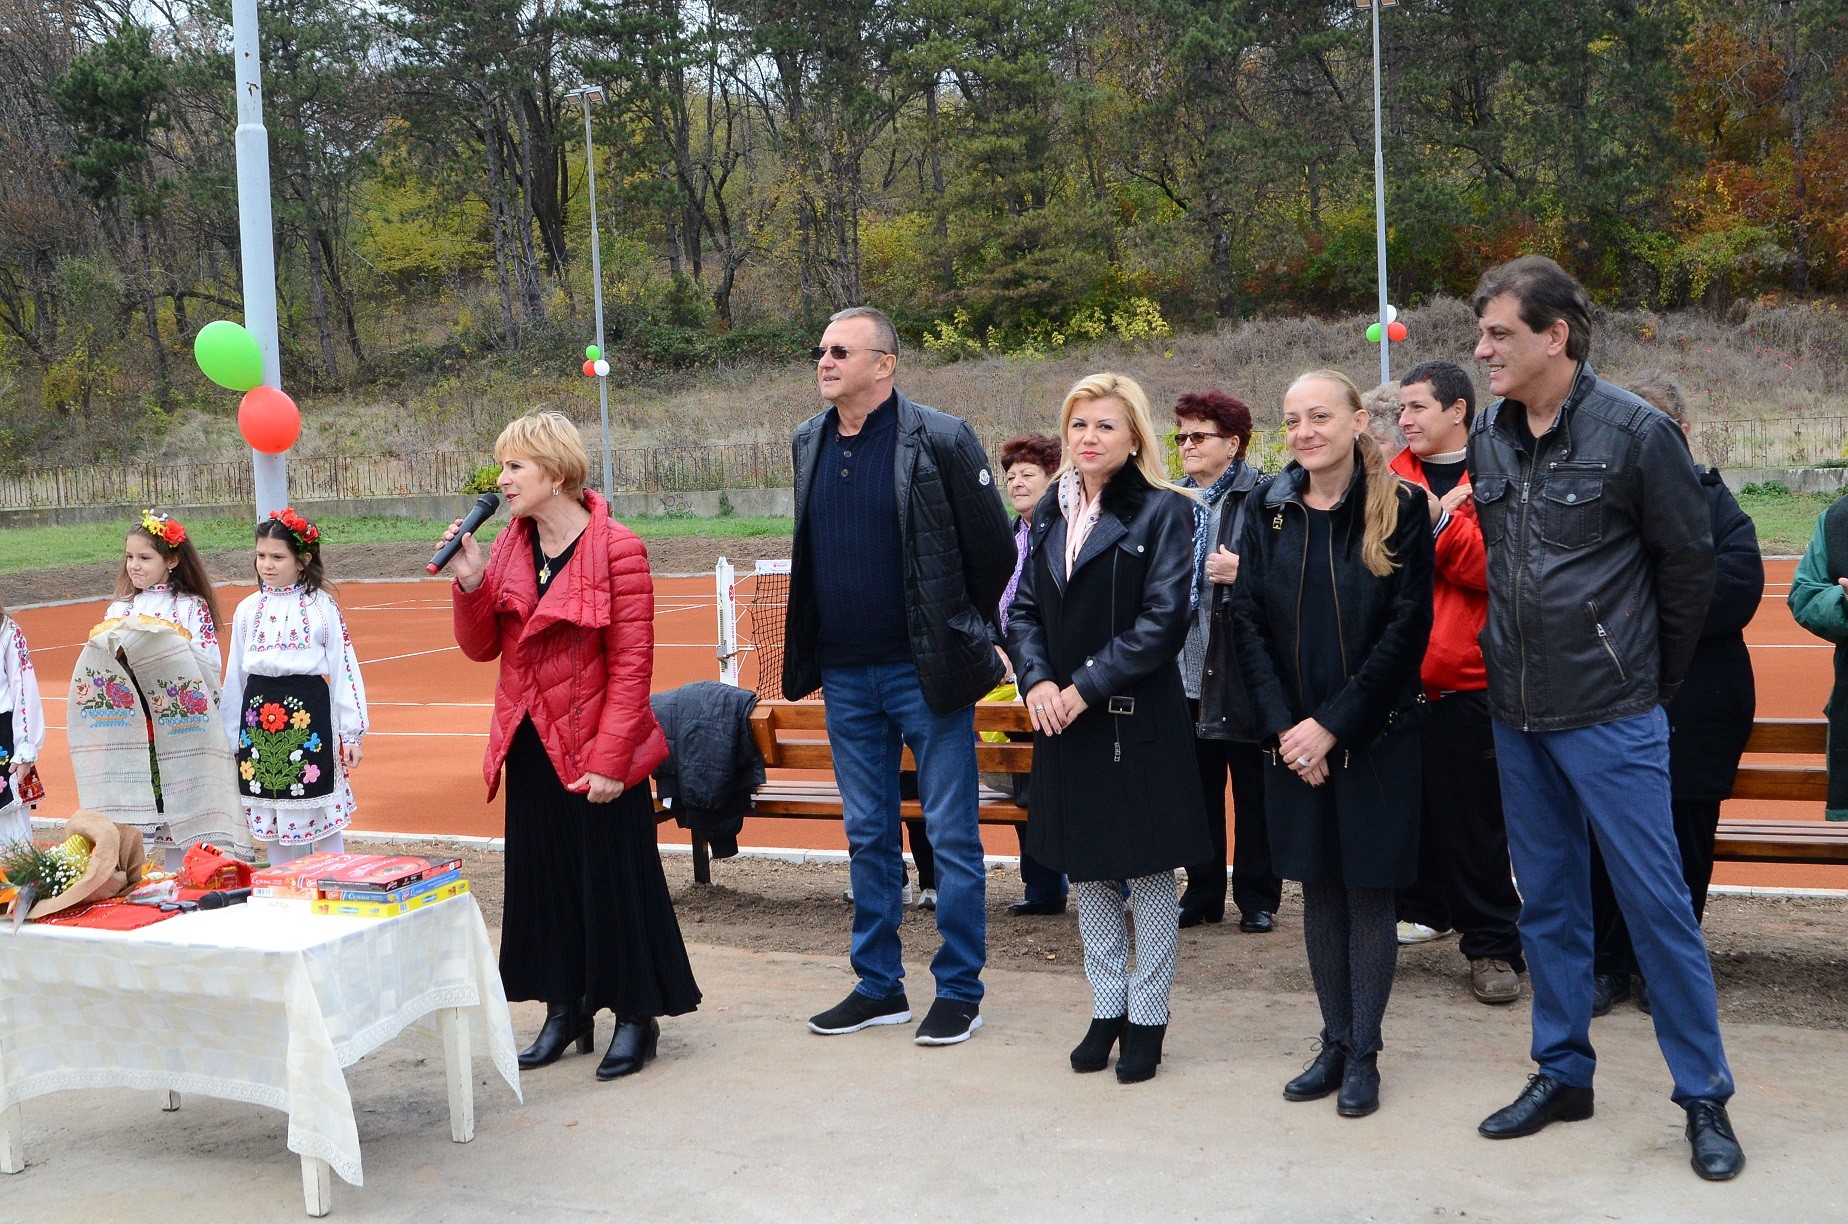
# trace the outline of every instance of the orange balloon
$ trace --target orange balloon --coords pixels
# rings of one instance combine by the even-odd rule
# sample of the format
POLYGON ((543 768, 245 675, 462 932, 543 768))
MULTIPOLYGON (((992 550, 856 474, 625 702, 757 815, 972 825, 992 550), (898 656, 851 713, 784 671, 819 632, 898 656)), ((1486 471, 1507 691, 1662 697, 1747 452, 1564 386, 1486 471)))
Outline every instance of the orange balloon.
POLYGON ((301 430, 300 412, 292 398, 276 387, 258 386, 245 393, 239 405, 238 422, 241 434, 253 449, 267 454, 279 454, 289 449, 299 438, 301 430))
POLYGON ((1404 324, 1395 320, 1388 324, 1387 333, 1389 340, 1393 342, 1401 342, 1407 338, 1408 332, 1404 324))
POLYGON ((582 366, 582 372, 587 377, 595 377, 594 360, 586 360, 582 366))

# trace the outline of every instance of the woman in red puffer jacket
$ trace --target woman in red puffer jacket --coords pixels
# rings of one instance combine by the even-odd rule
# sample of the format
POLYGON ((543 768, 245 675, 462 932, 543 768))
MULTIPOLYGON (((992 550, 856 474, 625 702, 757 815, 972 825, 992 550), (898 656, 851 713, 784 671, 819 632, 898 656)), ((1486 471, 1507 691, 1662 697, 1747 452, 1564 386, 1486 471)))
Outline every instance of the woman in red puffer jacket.
POLYGON ((452 562, 455 638, 474 661, 502 660, 485 768, 491 799, 504 766, 506 778, 505 891, 500 968, 508 1000, 545 1000, 547 1017, 536 1042, 518 1057, 523 1070, 554 1063, 574 1041, 582 1053, 592 1049, 595 1012, 608 1008, 617 1018, 613 1038, 596 1076, 606 1080, 638 1071, 655 1054, 660 1016, 690 1013, 700 1001, 659 859, 647 778, 668 750, 648 702, 653 659, 653 591, 645 549, 632 532, 610 518, 606 500, 583 487, 589 463, 576 427, 557 412, 534 412, 508 425, 495 444, 499 486, 513 519, 487 556, 468 534, 452 562))

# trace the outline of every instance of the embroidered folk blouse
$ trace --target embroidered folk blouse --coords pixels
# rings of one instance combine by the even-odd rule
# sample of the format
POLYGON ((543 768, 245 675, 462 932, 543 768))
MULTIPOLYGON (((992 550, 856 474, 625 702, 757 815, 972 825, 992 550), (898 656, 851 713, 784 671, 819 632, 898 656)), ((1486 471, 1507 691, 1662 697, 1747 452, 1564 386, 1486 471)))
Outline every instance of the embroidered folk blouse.
POLYGON ((0 613, 0 714, 11 713, 13 717, 14 757, 27 762, 36 761, 44 740, 45 725, 40 691, 24 634, 12 618, 0 613))
POLYGON ((206 601, 198 596, 182 593, 168 584, 158 584, 136 592, 132 599, 112 601, 105 613, 106 620, 135 615, 143 615, 177 624, 190 634, 194 646, 215 677, 223 671, 224 662, 215 627, 206 601))
MULTIPOLYGON (((358 662, 344 618, 334 600, 324 590, 310 593, 299 584, 283 588, 261 587, 241 602, 234 615, 223 688, 227 708, 241 706, 247 676, 319 675, 328 678, 334 731, 344 741, 358 741, 368 730, 366 698, 358 662)), ((224 723, 235 748, 241 723, 237 718, 226 718, 224 723)))

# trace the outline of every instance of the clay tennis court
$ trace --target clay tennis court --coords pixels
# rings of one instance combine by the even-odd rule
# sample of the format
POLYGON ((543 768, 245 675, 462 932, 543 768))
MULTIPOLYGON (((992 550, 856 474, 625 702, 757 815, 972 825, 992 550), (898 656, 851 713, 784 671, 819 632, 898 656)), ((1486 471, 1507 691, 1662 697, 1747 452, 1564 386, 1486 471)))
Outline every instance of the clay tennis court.
MULTIPOLYGON (((500 803, 488 804, 480 771, 497 665, 468 661, 453 643, 447 583, 348 583, 339 590, 367 684, 372 723, 364 761, 353 777, 358 807, 355 828, 364 831, 496 837, 503 831, 500 803)), ((1760 717, 1818 717, 1832 684, 1831 649, 1795 625, 1784 603, 1794 561, 1768 562, 1768 587, 1760 612, 1747 633, 1754 655, 1760 717)), ((80 646, 106 606, 98 602, 31 609, 15 613, 30 641, 47 707, 49 733, 40 764, 50 798, 38 814, 59 817, 75 806, 76 793, 62 732, 64 696, 80 646)), ((717 676, 718 602, 713 578, 666 578, 657 581, 655 691, 717 676)), ((1848 868, 1720 863, 1714 882, 1766 886, 1848 888, 1848 868)), ((845 849, 841 827, 832 821, 747 820, 742 841, 750 846, 845 849)), ((1727 814, 1768 819, 1821 819, 1820 811, 1803 803, 1728 803, 1727 814)), ((1018 847, 1012 830, 989 828, 983 832, 990 853, 1014 855, 1018 847)), ((219 594, 227 613, 250 589, 226 587, 219 594)), ((661 826, 662 841, 685 843, 686 834, 671 824, 661 826)), ((756 682, 756 663, 747 654, 741 680, 748 687, 756 682)))

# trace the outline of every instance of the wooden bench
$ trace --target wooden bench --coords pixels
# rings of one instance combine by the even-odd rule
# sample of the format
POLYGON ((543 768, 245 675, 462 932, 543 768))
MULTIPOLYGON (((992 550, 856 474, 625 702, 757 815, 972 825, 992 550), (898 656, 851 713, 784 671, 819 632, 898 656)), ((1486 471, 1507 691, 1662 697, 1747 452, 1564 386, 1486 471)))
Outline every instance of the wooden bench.
MULTIPOLYGON (((1822 807, 1827 799, 1826 719, 1757 720, 1732 792, 1735 799, 1801 801, 1822 807), (1799 764, 1761 764, 1750 759, 1754 755, 1802 756, 1812 759, 1799 764)), ((1848 824, 1813 820, 1747 820, 1722 818, 1716 837, 1715 858, 1720 861, 1814 864, 1848 864, 1848 824)), ((751 714, 752 735, 770 770, 833 771, 833 757, 826 735, 822 703, 762 700, 751 714)), ((756 794, 753 815, 791 819, 839 819, 842 811, 838 790, 831 778, 823 780, 770 779, 756 794)), ((1032 743, 1023 741, 1002 744, 979 742, 976 750, 978 770, 984 773, 1027 773, 1031 770, 1032 743)), ((975 709, 975 730, 1020 733, 1032 730, 1025 708, 1017 702, 978 703, 975 709)), ((980 793, 979 820, 992 824, 1021 824, 1028 814, 1010 797, 985 788, 980 793)), ((710 883, 709 849, 700 838, 693 839, 695 881, 710 883)), ((916 799, 901 802, 901 816, 921 818, 922 808, 916 799)), ((915 768, 909 749, 904 750, 903 769, 915 768)), ((658 812, 658 820, 671 819, 671 813, 658 812)))
MULTIPOLYGON (((833 754, 826 735, 824 706, 820 703, 761 700, 751 714, 751 731, 768 770, 827 771, 829 779, 808 781, 772 777, 755 792, 752 816, 792 819, 841 819, 842 810, 839 792, 832 778, 833 754)), ((976 751, 978 772, 1003 774, 1031 772, 1031 742, 992 743, 978 740, 976 751)), ((1017 702, 985 702, 975 705, 975 730, 979 732, 1028 733, 1032 730, 1026 709, 1017 702)), ((984 787, 979 793, 979 819, 982 823, 1019 825, 1025 821, 1028 813, 1009 796, 984 787)), ((698 883, 710 883, 709 847, 697 836, 693 838, 694 876, 698 883)), ((919 800, 901 801, 901 818, 922 818, 919 800)), ((914 770, 916 766, 909 748, 903 750, 901 769, 914 770)), ((672 813, 657 811, 658 820, 670 819, 672 813)))
MULTIPOLYGON (((1810 803, 1820 810, 1826 803, 1829 788, 1826 758, 1827 721, 1822 719, 1758 720, 1746 747, 1747 758, 1739 769, 1732 794, 1733 799, 1795 801, 1810 803), (1757 754, 1811 757, 1801 764, 1760 764, 1750 759, 1757 754)), ((1815 820, 1750 820, 1722 818, 1716 837, 1715 860, 1784 863, 1848 864, 1848 822, 1826 822, 1815 820)))

